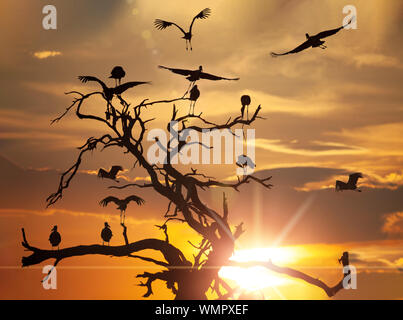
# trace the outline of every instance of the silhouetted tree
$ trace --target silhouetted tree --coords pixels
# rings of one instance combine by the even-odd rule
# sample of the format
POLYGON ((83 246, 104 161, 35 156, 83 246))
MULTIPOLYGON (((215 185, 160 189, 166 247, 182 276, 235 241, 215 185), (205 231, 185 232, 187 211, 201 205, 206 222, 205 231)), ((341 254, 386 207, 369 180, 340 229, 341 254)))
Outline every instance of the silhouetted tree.
MULTIPOLYGON (((135 164, 145 169, 151 182, 141 183, 133 183, 112 187, 117 189, 136 188, 150 188, 170 201, 165 216, 165 222, 159 228, 165 233, 165 239, 145 239, 130 243, 127 236, 127 227, 122 223, 125 244, 117 246, 106 246, 97 244, 83 245, 55 250, 40 249, 29 244, 24 229, 22 229, 23 240, 22 245, 32 254, 22 258, 22 266, 26 267, 38 264, 49 259, 55 259, 54 267, 63 259, 86 255, 100 255, 120 257, 129 257, 153 263, 161 267, 161 271, 153 273, 145 272, 136 276, 144 280, 139 284, 146 288, 145 298, 153 294, 152 285, 155 280, 162 280, 175 295, 176 299, 206 299, 206 293, 211 288, 221 300, 232 297, 235 289, 230 287, 218 274, 221 267, 231 265, 241 266, 262 265, 271 270, 301 279, 324 290, 330 297, 342 288, 343 279, 333 287, 329 287, 321 281, 296 270, 277 266, 270 262, 253 262, 241 263, 228 260, 233 255, 235 242, 244 232, 242 223, 232 229, 230 225, 228 205, 224 193, 222 213, 210 207, 199 198, 199 191, 214 187, 228 188, 240 191, 241 186, 250 182, 255 182, 267 189, 271 188, 270 177, 260 178, 253 175, 244 175, 234 182, 219 181, 205 175, 192 168, 189 172, 180 172, 170 161, 170 153, 181 151, 187 143, 181 141, 177 149, 173 148, 175 136, 167 142, 167 163, 160 165, 151 164, 146 158, 143 145, 148 124, 152 119, 144 119, 142 112, 146 107, 188 99, 183 98, 155 101, 144 100, 133 108, 119 94, 112 100, 101 92, 93 92, 85 94, 76 91, 67 93, 76 97, 64 113, 51 122, 59 122, 70 110, 74 110, 79 119, 93 121, 103 124, 108 132, 98 137, 90 137, 81 147, 76 162, 62 174, 57 191, 47 198, 48 207, 60 200, 76 174, 86 153, 100 146, 102 150, 114 147, 123 149, 125 153, 131 155, 135 164), (184 256, 183 252, 168 241, 168 223, 173 220, 182 221, 202 237, 199 245, 191 244, 198 250, 192 259, 184 256), (95 96, 102 97, 113 112, 102 117, 95 114, 88 114, 83 111, 84 103, 95 96), (135 254, 148 249, 156 250, 162 253, 164 261, 135 254), (112 105, 116 101, 120 102, 120 107, 112 105)), ((200 133, 205 129, 222 129, 231 130, 238 125, 250 125, 259 118, 260 105, 255 111, 251 118, 245 121, 241 114, 221 124, 214 123, 199 115, 178 116, 178 110, 174 104, 170 121, 176 121, 182 126, 178 130, 179 135, 187 129, 192 129, 200 133), (186 126, 187 120, 192 120, 199 125, 186 126)))

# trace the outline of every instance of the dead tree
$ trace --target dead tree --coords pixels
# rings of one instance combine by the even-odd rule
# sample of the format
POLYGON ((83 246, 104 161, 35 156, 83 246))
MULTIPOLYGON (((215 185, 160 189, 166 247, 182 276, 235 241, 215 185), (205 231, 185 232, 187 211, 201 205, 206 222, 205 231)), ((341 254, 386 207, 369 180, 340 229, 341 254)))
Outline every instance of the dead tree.
MULTIPOLYGON (((144 298, 153 294, 152 285, 155 280, 162 280, 175 295, 175 299, 206 299, 206 294, 210 287, 220 300, 231 297, 234 290, 218 274, 221 267, 235 264, 239 266, 262 265, 275 272, 283 273, 321 288, 331 297, 342 288, 343 279, 333 287, 329 287, 321 281, 296 270, 280 267, 268 262, 235 263, 229 260, 233 253, 235 242, 244 232, 241 224, 231 229, 227 202, 224 194, 222 214, 211 208, 199 198, 199 192, 212 187, 231 188, 239 192, 242 185, 255 182, 267 189, 271 188, 270 177, 260 178, 253 175, 240 176, 236 182, 222 182, 189 168, 189 172, 181 172, 170 162, 172 152, 180 152, 188 142, 180 142, 177 147, 173 148, 175 136, 171 138, 166 146, 167 162, 160 165, 150 163, 144 153, 144 139, 148 124, 154 119, 144 119, 142 112, 145 108, 186 99, 180 98, 171 100, 153 101, 144 100, 139 104, 133 107, 120 96, 115 100, 116 107, 99 92, 85 94, 76 91, 67 93, 76 97, 64 113, 51 122, 59 122, 70 110, 74 110, 77 117, 82 120, 95 121, 104 125, 107 133, 98 137, 91 137, 80 147, 78 156, 74 164, 62 174, 57 191, 47 198, 47 205, 51 206, 60 200, 76 174, 83 160, 85 154, 99 147, 103 150, 111 147, 120 148, 133 157, 133 163, 145 169, 151 182, 142 184, 132 183, 117 187, 117 189, 136 188, 150 188, 170 201, 165 216, 165 222, 159 228, 164 231, 165 239, 146 239, 130 243, 127 237, 127 227, 122 224, 125 243, 120 246, 83 245, 57 250, 45 250, 32 246, 27 240, 24 229, 22 229, 23 239, 22 246, 32 254, 22 258, 22 266, 26 267, 38 264, 53 258, 55 266, 63 259, 92 254, 139 259, 161 266, 161 271, 154 273, 145 272, 136 276, 142 280, 139 285, 147 289, 144 298), (185 223, 202 237, 199 245, 192 244, 197 250, 191 261, 176 247, 169 242, 167 224, 173 220, 179 220, 185 223), (83 112, 85 102, 95 96, 104 97, 107 113, 103 116, 83 112), (149 248, 161 252, 166 261, 162 261, 136 254, 149 248)), ((171 120, 180 124, 178 136, 189 128, 201 133, 205 129, 219 129, 228 130, 234 135, 233 129, 238 125, 249 126, 259 118, 260 105, 249 120, 245 120, 240 115, 221 124, 214 123, 206 119, 202 114, 179 116, 177 108, 173 105, 171 120), (199 124, 185 127, 189 120, 199 124)))

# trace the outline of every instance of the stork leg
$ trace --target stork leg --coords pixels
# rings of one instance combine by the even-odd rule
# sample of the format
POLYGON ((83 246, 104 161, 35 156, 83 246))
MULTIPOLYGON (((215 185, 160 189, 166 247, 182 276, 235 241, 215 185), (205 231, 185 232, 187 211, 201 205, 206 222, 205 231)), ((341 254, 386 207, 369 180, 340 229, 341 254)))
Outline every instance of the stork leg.
POLYGON ((191 114, 192 105, 192 101, 190 102, 189 115, 191 114))
POLYGON ((191 88, 194 84, 194 81, 191 81, 190 84, 187 89, 182 98, 184 98, 188 92, 189 92, 191 88))
POLYGON ((189 40, 190 48, 191 52, 192 50, 192 45, 191 40, 189 40))
POLYGON ((193 110, 192 115, 194 115, 194 113, 196 101, 194 101, 193 104, 193 110))
POLYGON ((247 105, 247 119, 249 122, 249 113, 248 109, 249 105, 247 105))

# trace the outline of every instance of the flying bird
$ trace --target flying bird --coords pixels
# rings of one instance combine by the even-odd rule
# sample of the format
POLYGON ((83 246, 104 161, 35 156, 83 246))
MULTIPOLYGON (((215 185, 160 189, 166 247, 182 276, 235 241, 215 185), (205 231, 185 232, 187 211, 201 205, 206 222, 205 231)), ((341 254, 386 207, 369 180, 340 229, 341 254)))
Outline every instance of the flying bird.
POLYGON ((101 237, 103 241, 103 246, 105 241, 106 242, 107 242, 109 247, 110 238, 111 239, 113 235, 109 225, 108 222, 105 222, 104 225, 104 227, 101 232, 101 237))
POLYGON ((200 95, 200 90, 199 90, 197 85, 195 85, 190 91, 190 96, 189 98, 191 102, 190 103, 189 116, 191 113, 192 106, 193 106, 193 110, 192 115, 194 114, 194 110, 196 102, 198 99, 200 95))
POLYGON ((242 118, 244 117, 244 110, 246 106, 247 108, 247 119, 248 117, 248 108, 251 102, 251 99, 249 95, 243 95, 241 98, 241 102, 242 106, 241 110, 242 118))
POLYGON ((175 68, 171 68, 163 66, 160 65, 159 68, 168 70, 176 74, 178 74, 186 77, 187 80, 191 82, 185 94, 186 95, 191 87, 193 87, 196 81, 203 79, 214 81, 223 80, 239 80, 239 78, 227 78, 219 76, 217 76, 203 72, 203 67, 199 65, 199 69, 195 70, 179 69, 175 68))
POLYGON ((318 47, 322 49, 326 49, 328 47, 324 45, 325 41, 321 40, 321 39, 334 35, 347 26, 354 20, 352 18, 347 24, 338 28, 321 32, 315 35, 311 36, 307 33, 306 34, 306 41, 297 47, 290 51, 283 53, 278 54, 278 53, 271 52, 271 56, 274 57, 286 55, 300 52, 311 47, 313 48, 318 47))
POLYGON ((129 202, 133 201, 137 203, 138 206, 143 205, 145 201, 141 198, 135 195, 132 195, 124 199, 119 199, 115 197, 111 196, 107 197, 104 199, 100 201, 100 205, 105 207, 111 202, 113 202, 118 206, 117 209, 120 210, 120 223, 124 225, 125 216, 125 212, 129 203, 129 202))
POLYGON ((100 178, 104 178, 114 180, 117 182, 119 182, 116 178, 117 175, 119 171, 123 171, 123 168, 120 166, 112 166, 109 172, 102 168, 99 169, 98 173, 98 177, 100 178))
POLYGON ((194 17, 190 25, 189 30, 188 32, 185 32, 185 30, 177 24, 175 23, 159 19, 154 20, 155 29, 162 30, 173 25, 177 27, 183 34, 184 36, 181 38, 186 40, 186 49, 187 51, 189 47, 192 52, 192 46, 191 41, 193 36, 192 31, 193 25, 196 19, 205 19, 209 17, 211 13, 211 9, 210 8, 206 8, 203 10, 194 17))
POLYGON ((360 192, 362 191, 358 189, 357 190, 357 185, 358 179, 363 177, 362 174, 363 173, 354 173, 349 175, 349 179, 347 183, 346 183, 342 181, 336 180, 335 189, 335 191, 350 190, 354 190, 360 192))
POLYGON ((111 78, 115 79, 115 86, 119 85, 121 84, 121 80, 126 74, 124 70, 121 66, 115 66, 112 70, 109 78, 111 78))
POLYGON ((51 232, 52 231, 49 237, 49 240, 53 248, 57 246, 59 251, 59 245, 61 241, 61 236, 59 232, 57 230, 57 225, 56 225, 52 228, 51 232))

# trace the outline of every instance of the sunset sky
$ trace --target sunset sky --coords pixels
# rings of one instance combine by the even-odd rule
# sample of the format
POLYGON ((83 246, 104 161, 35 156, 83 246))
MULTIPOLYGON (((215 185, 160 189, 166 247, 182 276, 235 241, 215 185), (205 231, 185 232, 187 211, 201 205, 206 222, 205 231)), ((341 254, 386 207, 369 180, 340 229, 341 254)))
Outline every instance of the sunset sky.
MULTIPOLYGON (((114 82, 107 78, 115 65, 122 65, 126 71, 125 81, 152 81, 151 85, 137 87, 123 94, 133 105, 147 98, 154 100, 179 98, 189 85, 183 77, 158 69, 158 65, 196 70, 201 64, 206 72, 226 77, 240 77, 239 81, 199 81, 200 97, 195 108, 211 121, 223 123, 239 114, 241 95, 251 95, 250 114, 261 104, 261 117, 255 123, 257 176, 272 175, 273 188, 268 190, 252 183, 240 188, 240 192, 225 189, 229 202, 231 226, 244 222, 245 232, 236 244, 237 254, 268 254, 274 262, 303 271, 332 285, 340 280, 342 272, 337 260, 345 250, 351 253, 351 263, 358 268, 358 289, 339 292, 334 299, 403 299, 403 107, 402 103, 403 59, 402 53, 403 3, 398 0, 250 0, 170 0, 131 0, 107 1, 85 0, 20 1, 4 0, 0 3, 0 98, 0 299, 141 299, 145 292, 134 275, 154 267, 134 259, 101 256, 66 259, 58 265, 58 290, 44 290, 41 285, 43 265, 21 269, 21 257, 28 254, 21 245, 21 227, 25 228, 31 245, 50 250, 48 236, 53 225, 58 225, 62 236, 61 247, 101 243, 99 235, 105 221, 109 221, 114 234, 110 245, 123 244, 118 211, 113 207, 99 207, 99 201, 108 195, 129 195, 132 189, 119 193, 106 188, 114 182, 96 179, 98 168, 119 164, 125 168, 120 180, 142 181, 147 178, 145 171, 133 167, 133 159, 116 149, 86 155, 79 173, 60 202, 47 210, 45 200, 58 186, 60 174, 74 163, 80 146, 89 138, 104 133, 103 127, 90 121, 79 120, 71 113, 58 123, 50 125, 50 121, 70 106, 72 97, 63 93, 74 90, 86 93, 99 89, 96 84, 81 84, 78 75, 96 75, 111 86, 114 82), (357 29, 343 30, 326 40, 327 50, 309 49, 294 55, 272 58, 270 52, 285 52, 305 41, 305 33, 313 34, 343 25, 345 5, 354 5, 357 10, 357 29), (193 16, 207 7, 212 9, 211 17, 194 23, 193 52, 185 51, 185 43, 177 29, 156 30, 152 24, 156 18, 174 21, 187 28, 193 16), (358 182, 363 192, 334 192, 335 179, 346 180, 352 172, 362 172, 364 178, 358 182), (57 9, 57 30, 43 30, 42 25, 42 7, 52 3, 57 9), (274 245, 278 250, 266 251, 274 245)), ((235 270, 233 283, 264 294, 266 299, 328 299, 322 290, 291 278, 263 270, 235 270)), ((168 201, 150 190, 136 190, 147 201, 143 207, 128 206, 127 215, 129 241, 155 237, 163 240, 163 233, 153 226, 162 222, 168 201)), ((179 223, 169 225, 170 239, 190 258, 194 250, 186 240, 201 240, 193 230, 179 223)), ((165 128, 172 114, 172 104, 149 106, 144 117, 157 119, 150 123, 150 128, 165 128)), ((198 165, 207 175, 224 180, 234 179, 236 165, 198 165)), ((202 198, 215 209, 222 210, 222 189, 215 188, 202 193, 202 198)), ((154 284, 154 299, 173 298, 163 283, 154 284)), ((104 104, 95 98, 86 105, 87 111, 102 113, 104 104)), ((189 101, 176 103, 181 114, 188 113, 189 101)))

